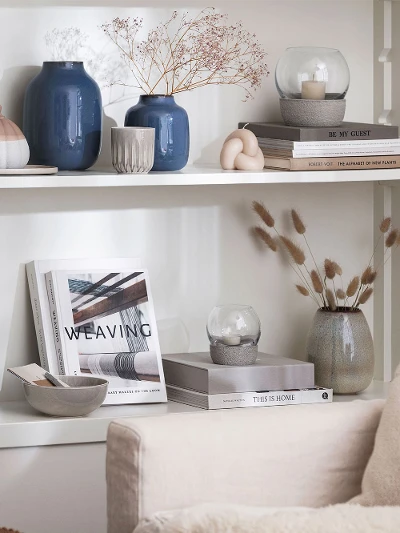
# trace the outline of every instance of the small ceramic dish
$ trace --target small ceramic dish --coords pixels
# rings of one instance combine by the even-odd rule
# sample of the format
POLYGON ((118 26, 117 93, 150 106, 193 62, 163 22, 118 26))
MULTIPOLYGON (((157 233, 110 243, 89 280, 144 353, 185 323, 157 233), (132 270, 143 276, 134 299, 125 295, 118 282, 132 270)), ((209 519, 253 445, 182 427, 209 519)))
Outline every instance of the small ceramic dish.
POLYGON ((104 379, 90 376, 56 376, 70 387, 66 388, 58 387, 47 387, 24 383, 23 385, 25 396, 29 404, 35 409, 48 415, 70 417, 87 415, 102 405, 107 395, 108 381, 104 379))

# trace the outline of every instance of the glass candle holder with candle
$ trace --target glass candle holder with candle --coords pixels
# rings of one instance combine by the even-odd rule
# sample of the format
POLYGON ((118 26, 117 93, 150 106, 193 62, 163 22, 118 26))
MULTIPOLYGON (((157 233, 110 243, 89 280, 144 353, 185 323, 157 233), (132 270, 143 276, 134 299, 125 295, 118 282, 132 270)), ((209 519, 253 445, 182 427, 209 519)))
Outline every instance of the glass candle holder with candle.
POLYGON ((336 49, 320 47, 294 47, 287 49, 277 64, 275 74, 276 86, 281 99, 281 110, 284 121, 287 125, 302 126, 338 126, 343 121, 345 110, 345 97, 349 87, 350 79, 349 67, 342 53, 336 49))
POLYGON ((258 317, 252 307, 244 305, 231 304, 233 305, 216 306, 210 313, 207 324, 207 332, 210 343, 210 354, 214 363, 219 364, 235 366, 240 366, 254 364, 257 358, 258 348, 258 343, 261 333, 260 322, 258 317))

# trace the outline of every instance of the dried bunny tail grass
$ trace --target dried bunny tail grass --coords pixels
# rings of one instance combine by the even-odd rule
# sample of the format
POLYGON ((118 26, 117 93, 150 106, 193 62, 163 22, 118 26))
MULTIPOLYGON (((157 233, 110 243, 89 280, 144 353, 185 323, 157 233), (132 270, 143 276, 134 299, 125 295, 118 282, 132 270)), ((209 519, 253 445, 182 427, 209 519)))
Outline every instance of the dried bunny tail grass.
POLYGON ((302 249, 297 245, 290 239, 284 236, 280 236, 281 241, 282 241, 289 253, 295 263, 299 265, 303 265, 305 262, 305 255, 302 249))
POLYGON ((399 235, 399 231, 396 229, 392 229, 389 233, 385 241, 385 244, 387 248, 391 248, 396 242, 399 235))
POLYGON ((347 297, 353 297, 356 293, 359 286, 360 280, 358 276, 355 276, 349 283, 346 292, 347 297))
POLYGON ((253 228, 253 230, 254 234, 264 242, 272 251, 276 252, 277 250, 277 245, 275 241, 271 235, 269 233, 259 226, 257 226, 253 228))
POLYGON ((371 277, 373 271, 371 266, 368 266, 363 272, 361 276, 361 285, 368 285, 369 282, 368 281, 371 277))
POLYGON ((324 264, 324 266, 325 274, 328 279, 332 279, 335 277, 336 273, 335 266, 334 268, 335 263, 328 259, 325 259, 324 264))
POLYGON ((342 276, 343 272, 342 269, 338 263, 334 262, 332 262, 332 265, 334 269, 336 275, 341 276, 342 276))
POLYGON ((376 279, 377 275, 377 271, 371 270, 369 274, 369 275, 366 280, 369 285, 374 283, 374 282, 376 279))
POLYGON ((362 293, 359 298, 358 304, 365 304, 369 299, 373 292, 373 289, 371 288, 366 288, 362 293))
POLYGON ((330 289, 326 289, 326 298, 329 305, 329 307, 331 311, 335 311, 337 307, 336 304, 335 297, 333 291, 330 289))
POLYGON ((254 211, 261 219, 267 226, 271 228, 275 226, 275 221, 271 214, 270 213, 262 203, 253 200, 252 207, 254 211))
POLYGON ((304 296, 309 296, 310 294, 308 290, 308 289, 301 285, 296 285, 298 292, 304 296))
POLYGON ((316 270, 312 270, 310 274, 311 279, 313 287, 316 293, 321 294, 323 293, 323 285, 320 277, 316 270))
POLYGON ((382 234, 383 233, 387 233, 390 228, 391 224, 391 217, 385 217, 380 224, 379 228, 382 234))
POLYGON ((346 294, 343 290, 339 288, 339 289, 336 290, 336 295, 339 300, 345 300, 346 296, 346 294))
POLYGON ((291 213, 293 224, 297 233, 300 234, 304 234, 306 231, 306 227, 297 211, 293 209, 292 208, 291 213))

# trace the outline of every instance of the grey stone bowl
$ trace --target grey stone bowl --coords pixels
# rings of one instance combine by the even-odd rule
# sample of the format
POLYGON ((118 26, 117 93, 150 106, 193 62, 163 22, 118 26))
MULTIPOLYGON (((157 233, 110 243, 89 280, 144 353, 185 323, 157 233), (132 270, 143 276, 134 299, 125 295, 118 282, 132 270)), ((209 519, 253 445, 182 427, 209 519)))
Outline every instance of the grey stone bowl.
POLYGON ((336 127, 340 125, 344 119, 346 107, 346 99, 321 100, 299 99, 286 99, 280 98, 280 107, 283 120, 286 125, 302 127, 336 127))
POLYGON ((258 347, 253 345, 246 344, 248 345, 229 346, 222 344, 211 345, 210 346, 210 355, 213 362, 218 365, 237 366, 245 366, 255 364, 258 354, 258 347))
POLYGON ((25 396, 29 404, 35 409, 43 413, 54 416, 60 416, 71 417, 87 415, 102 405, 107 395, 108 381, 101 378, 87 376, 56 376, 62 381, 69 385, 69 388, 54 387, 46 387, 24 383, 23 385, 25 396))

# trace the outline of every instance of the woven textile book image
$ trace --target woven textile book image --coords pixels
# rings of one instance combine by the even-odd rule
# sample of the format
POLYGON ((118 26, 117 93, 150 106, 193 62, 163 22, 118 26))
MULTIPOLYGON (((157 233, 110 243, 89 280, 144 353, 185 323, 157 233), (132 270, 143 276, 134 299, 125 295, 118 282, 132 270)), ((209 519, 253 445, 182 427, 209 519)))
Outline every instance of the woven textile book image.
POLYGON ((94 271, 88 272, 76 272, 54 271, 45 274, 60 374, 72 375, 90 375, 102 376, 110 382, 106 404, 166 402, 166 392, 154 312, 147 273, 142 269, 134 272, 118 273, 94 271))

